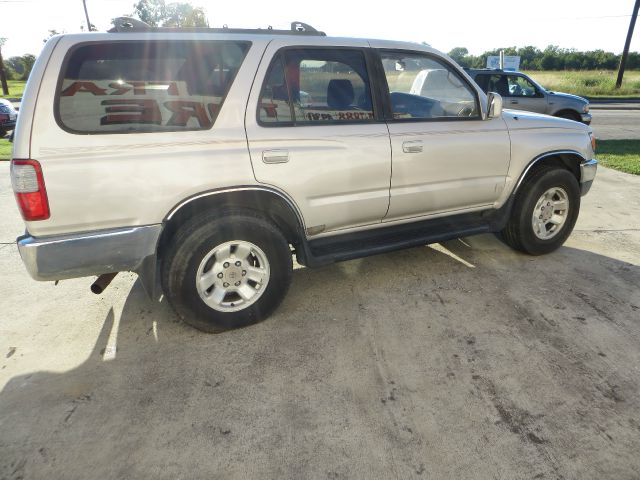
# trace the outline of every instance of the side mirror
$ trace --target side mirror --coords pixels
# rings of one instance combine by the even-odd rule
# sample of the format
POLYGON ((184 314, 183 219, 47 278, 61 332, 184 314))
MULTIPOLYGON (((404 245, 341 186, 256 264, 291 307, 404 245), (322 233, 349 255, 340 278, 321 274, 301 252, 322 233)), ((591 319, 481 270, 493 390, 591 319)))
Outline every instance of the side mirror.
POLYGON ((493 92, 489 92, 487 96, 487 119, 496 118, 500 117, 502 112, 503 104, 502 96, 497 93, 493 92))

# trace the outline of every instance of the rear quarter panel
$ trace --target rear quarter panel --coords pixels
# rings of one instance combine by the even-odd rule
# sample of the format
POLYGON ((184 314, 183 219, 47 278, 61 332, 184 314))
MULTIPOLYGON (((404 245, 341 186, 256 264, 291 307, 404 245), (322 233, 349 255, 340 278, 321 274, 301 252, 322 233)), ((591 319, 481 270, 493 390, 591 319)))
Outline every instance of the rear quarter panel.
MULTIPOLYGON (((33 134, 31 140, 31 157, 41 162, 52 216, 47 220, 26 223, 30 235, 37 236, 160 223, 172 208, 186 198, 202 192, 233 185, 255 184, 243 124, 247 96, 267 41, 259 38, 251 39, 252 45, 238 73, 212 129, 195 131, 81 135, 66 132, 56 122, 54 115, 55 91, 65 54, 72 46, 84 41, 141 40, 141 34, 91 34, 62 36, 56 46, 42 78, 42 85, 33 114, 33 134)), ((155 34, 153 39, 220 40, 232 39, 225 35, 155 34)))

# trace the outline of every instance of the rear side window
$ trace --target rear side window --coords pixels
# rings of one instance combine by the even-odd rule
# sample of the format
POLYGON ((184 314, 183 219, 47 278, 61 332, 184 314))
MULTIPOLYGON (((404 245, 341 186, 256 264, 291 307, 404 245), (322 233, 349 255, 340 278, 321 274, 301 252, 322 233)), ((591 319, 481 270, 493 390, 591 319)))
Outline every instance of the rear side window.
POLYGON ((171 42, 143 41, 86 44, 72 50, 67 58, 56 96, 56 115, 60 126, 74 133, 129 133, 163 131, 202 130, 211 128, 250 46, 247 42, 216 41, 202 42, 175 41, 171 42))
POLYGON ((264 125, 271 124, 291 125, 352 122, 374 122, 374 114, 369 79, 364 54, 360 49, 288 49, 276 57, 271 65, 261 92, 258 116, 260 123, 264 125))

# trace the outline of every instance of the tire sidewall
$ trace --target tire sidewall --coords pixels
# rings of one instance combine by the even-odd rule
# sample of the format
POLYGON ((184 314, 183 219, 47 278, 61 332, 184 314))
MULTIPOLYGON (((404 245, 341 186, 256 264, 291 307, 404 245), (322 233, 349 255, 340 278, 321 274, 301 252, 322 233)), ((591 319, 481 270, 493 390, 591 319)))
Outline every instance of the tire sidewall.
POLYGON ((227 216, 211 222, 205 222, 184 239, 176 248, 175 252, 169 259, 167 288, 170 292, 171 302, 180 317, 187 323, 201 330, 214 332, 246 326, 257 322, 267 317, 280 303, 284 297, 291 279, 292 259, 288 243, 276 228, 267 222, 254 218, 227 216), (196 285, 197 271, 204 257, 219 245, 234 240, 241 240, 250 242, 262 249, 269 263, 270 273, 268 284, 256 302, 241 310, 233 312, 222 312, 209 307, 199 295, 196 285))
POLYGON ((572 173, 563 169, 548 169, 533 178, 517 206, 518 210, 518 229, 520 233, 520 241, 524 250, 533 255, 545 254, 555 250, 561 246, 572 232, 578 217, 580 206, 580 193, 578 183, 572 173), (543 240, 537 237, 533 230, 532 221, 533 212, 537 202, 544 193, 554 187, 560 187, 567 192, 569 204, 568 217, 558 233, 550 239, 543 240))

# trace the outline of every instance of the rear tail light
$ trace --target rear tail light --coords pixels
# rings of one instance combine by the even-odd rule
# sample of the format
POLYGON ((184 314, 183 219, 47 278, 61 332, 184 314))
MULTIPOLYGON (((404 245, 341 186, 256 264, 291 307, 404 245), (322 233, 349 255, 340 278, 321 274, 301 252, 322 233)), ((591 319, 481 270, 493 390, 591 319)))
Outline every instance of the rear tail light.
POLYGON ((43 220, 50 218, 49 206, 42 170, 39 163, 35 160, 18 160, 14 159, 11 163, 11 173, 12 185, 20 211, 24 220, 28 221, 43 220))
POLYGON ((591 142, 592 151, 595 153, 596 151, 596 139, 595 135, 591 132, 589 134, 591 142))
POLYGON ((0 114, 0 121, 3 122, 9 120, 9 118, 10 118, 8 114, 0 114))

